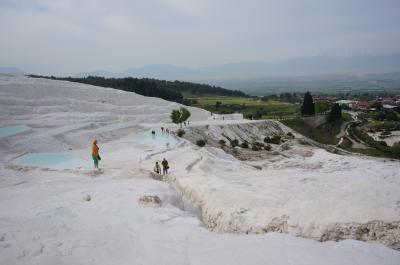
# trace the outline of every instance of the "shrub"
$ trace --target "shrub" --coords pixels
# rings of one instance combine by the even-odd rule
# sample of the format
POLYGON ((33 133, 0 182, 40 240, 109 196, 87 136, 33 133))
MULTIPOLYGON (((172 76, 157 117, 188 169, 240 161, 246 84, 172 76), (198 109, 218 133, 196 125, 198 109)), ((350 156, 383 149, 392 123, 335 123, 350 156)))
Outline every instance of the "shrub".
POLYGON ((292 132, 288 132, 286 135, 291 138, 295 138, 294 134, 292 132))
POLYGON ((399 121, 399 117, 398 116, 395 112, 391 111, 388 111, 385 116, 385 119, 389 121, 399 121))
POLYGON ((387 143, 384 141, 378 141, 376 142, 384 146, 387 146, 387 143))
POLYGON ((270 139, 270 143, 277 144, 279 144, 281 141, 281 136, 277 135, 275 135, 270 139))
POLYGON ((252 150, 255 151, 259 151, 259 147, 255 145, 252 145, 252 150))
POLYGON ((185 133, 186 132, 182 129, 180 129, 177 131, 177 135, 180 137, 182 137, 185 133))
POLYGON ((239 141, 236 139, 232 140, 230 142, 231 147, 235 147, 239 145, 239 141))
POLYGON ((206 142, 204 141, 206 140, 200 139, 196 141, 196 145, 197 145, 201 147, 205 146, 206 142))
POLYGON ((245 118, 250 119, 261 119, 263 114, 261 110, 257 110, 256 112, 247 114, 246 113, 245 118))
POLYGON ((242 142, 240 145, 241 148, 248 148, 249 146, 247 142, 242 142))
POLYGON ((271 143, 271 138, 269 137, 265 137, 264 140, 265 143, 271 143))
POLYGON ((268 144, 264 146, 264 148, 266 151, 270 151, 271 149, 271 145, 268 144))
POLYGON ((395 143, 394 143, 392 147, 391 148, 392 153, 398 157, 400 158, 400 141, 395 143))
POLYGON ((263 143, 256 141, 251 144, 254 145, 258 147, 264 147, 264 143, 263 143))
POLYGON ((253 115, 251 114, 245 114, 244 117, 246 119, 252 119, 253 117, 253 115))
POLYGON ((219 140, 219 144, 222 146, 225 146, 226 142, 224 139, 220 139, 222 140, 219 140))

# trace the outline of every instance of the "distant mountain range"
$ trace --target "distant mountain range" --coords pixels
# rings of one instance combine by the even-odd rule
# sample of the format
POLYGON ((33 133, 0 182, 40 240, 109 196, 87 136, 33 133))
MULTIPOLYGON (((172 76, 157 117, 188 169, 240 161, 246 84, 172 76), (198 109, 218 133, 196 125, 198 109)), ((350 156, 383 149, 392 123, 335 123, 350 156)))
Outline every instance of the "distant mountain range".
MULTIPOLYGON (((151 65, 143 67, 130 69, 119 73, 115 73, 107 71, 99 71, 80 73, 74 77, 98 76, 107 78, 114 77, 119 78, 123 77, 150 78, 165 80, 174 80, 187 81, 212 85, 229 89, 240 90, 252 95, 261 95, 293 91, 300 92, 308 90, 328 93, 333 92, 338 92, 382 90, 400 93, 400 54, 393 54, 389 55, 362 55, 345 58, 337 58, 326 56, 318 56, 293 59, 280 62, 234 63, 205 67, 193 68, 164 64, 151 65)), ((0 67, 0 74, 24 75, 23 71, 17 68, 9 67, 0 67)))
POLYGON ((263 78, 229 79, 221 79, 209 80, 205 82, 211 85, 223 87, 229 89, 240 90, 248 94, 261 96, 271 94, 279 94, 283 92, 303 92, 308 91, 313 92, 333 94, 342 93, 357 93, 385 91, 391 93, 400 94, 400 72, 394 72, 390 73, 360 74, 342 74, 320 75, 295 76, 287 77, 263 78))
POLYGON ((292 76, 337 74, 362 73, 373 73, 400 72, 400 54, 393 54, 389 55, 363 55, 344 58, 337 58, 326 56, 317 56, 294 59, 278 62, 231 63, 214 66, 195 68, 191 68, 166 64, 151 65, 139 68, 129 69, 120 73, 116 73, 105 71, 100 71, 80 73, 75 76, 80 77, 85 77, 91 75, 107 77, 144 77, 171 80, 202 81, 202 80, 225 79, 263 78, 292 76))
POLYGON ((14 67, 0 67, 0 74, 15 75, 23 75, 25 74, 21 69, 14 67))

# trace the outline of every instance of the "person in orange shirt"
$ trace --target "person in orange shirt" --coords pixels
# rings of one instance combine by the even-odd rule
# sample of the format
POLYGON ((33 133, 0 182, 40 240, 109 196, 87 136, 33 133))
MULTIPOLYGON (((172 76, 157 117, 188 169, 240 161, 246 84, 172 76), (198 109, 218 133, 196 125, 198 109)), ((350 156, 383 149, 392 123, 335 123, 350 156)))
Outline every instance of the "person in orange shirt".
POLYGON ((94 163, 94 167, 98 169, 98 165, 100 159, 101 160, 99 153, 99 147, 97 145, 97 140, 95 140, 93 141, 92 150, 92 156, 94 163))

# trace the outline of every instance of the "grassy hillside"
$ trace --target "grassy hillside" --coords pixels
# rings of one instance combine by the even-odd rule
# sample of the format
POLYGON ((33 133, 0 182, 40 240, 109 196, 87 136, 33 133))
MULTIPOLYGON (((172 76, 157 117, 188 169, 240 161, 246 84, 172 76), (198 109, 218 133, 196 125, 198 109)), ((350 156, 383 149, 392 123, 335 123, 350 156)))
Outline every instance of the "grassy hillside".
POLYGON ((239 97, 211 96, 213 95, 205 96, 197 96, 186 94, 185 97, 190 103, 190 105, 201 107, 214 113, 225 114, 236 112, 244 113, 244 117, 258 119, 267 118, 278 118, 282 117, 295 116, 299 114, 299 105, 273 100, 263 100, 259 98, 239 97))
POLYGON ((338 143, 340 139, 335 137, 340 131, 342 124, 352 119, 349 114, 344 114, 342 118, 332 123, 326 123, 316 128, 314 128, 309 125, 303 120, 300 118, 285 120, 282 121, 282 123, 303 135, 318 142, 325 144, 329 144, 334 145, 338 143))
POLYGON ((284 120, 283 119, 282 123, 303 135, 318 142, 325 144, 330 144, 335 145, 339 141, 329 129, 322 127, 314 128, 309 125, 303 120, 299 118, 294 119, 284 120))

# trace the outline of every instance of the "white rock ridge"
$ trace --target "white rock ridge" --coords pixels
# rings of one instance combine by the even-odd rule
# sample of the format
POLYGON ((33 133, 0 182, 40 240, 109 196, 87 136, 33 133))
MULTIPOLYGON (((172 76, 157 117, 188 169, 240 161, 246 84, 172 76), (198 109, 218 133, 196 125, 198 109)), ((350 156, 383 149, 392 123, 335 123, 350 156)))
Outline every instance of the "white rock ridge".
MULTIPOLYGON (((342 265, 399 265, 400 252, 385 246, 392 244, 397 235, 387 233, 399 220, 399 162, 368 158, 334 155, 317 148, 296 143, 297 139, 287 140, 288 148, 276 145, 256 161, 241 161, 217 147, 200 148, 181 138, 167 148, 166 136, 160 137, 160 126, 176 130, 177 126, 170 123, 168 114, 180 104, 121 91, 68 82, 20 77, 0 76, 0 264, 103 264, 213 264, 342 265), (156 162, 165 157, 170 162, 170 173, 166 176, 150 174, 156 162), (101 154, 100 169, 94 171, 90 145, 94 139, 98 140, 101 154), (303 237, 327 240, 353 238, 385 243, 369 243, 353 240, 321 242, 303 237), (190 198, 203 211, 199 214, 185 199, 190 198), (153 139, 149 133, 150 129, 158 132, 153 139), (28 157, 29 166, 22 161, 28 157)), ((240 115, 212 118, 209 112, 195 108, 189 108, 192 114, 190 126, 209 126, 207 133, 215 134, 215 139, 220 139, 219 131, 243 136, 264 134, 262 127, 252 128, 251 121, 240 119, 240 115)), ((268 121, 271 133, 288 130, 279 124, 268 121)))

